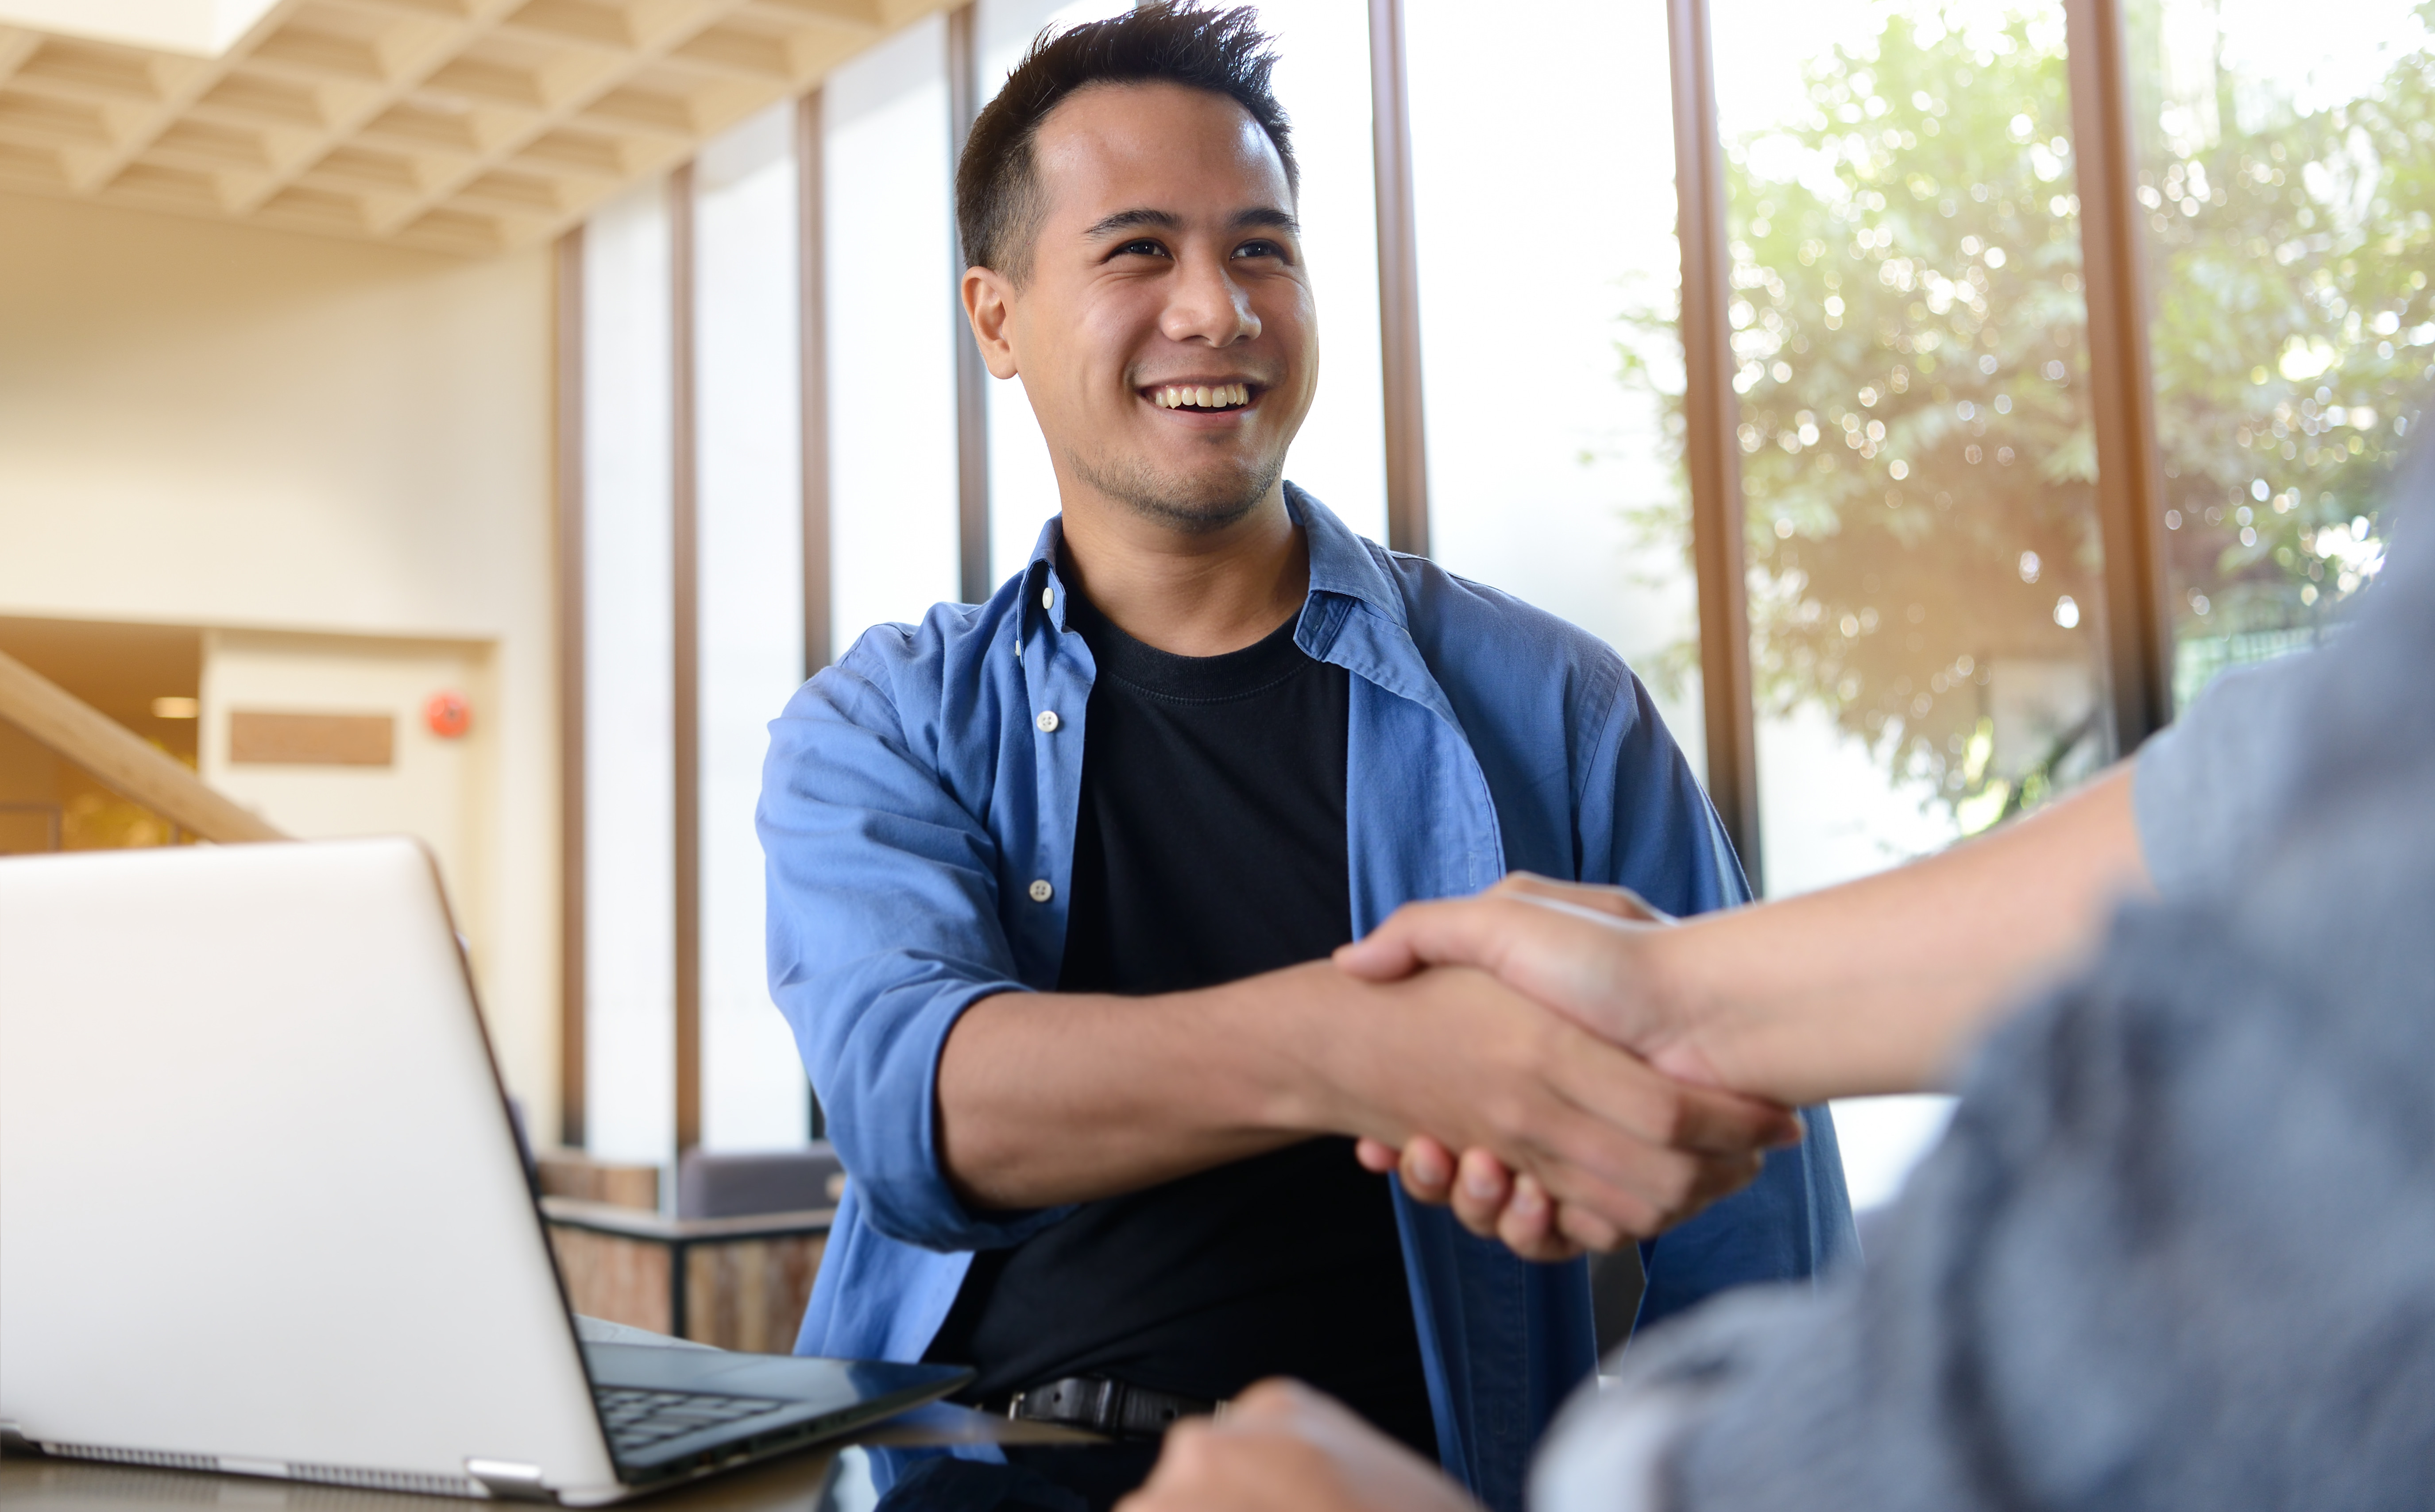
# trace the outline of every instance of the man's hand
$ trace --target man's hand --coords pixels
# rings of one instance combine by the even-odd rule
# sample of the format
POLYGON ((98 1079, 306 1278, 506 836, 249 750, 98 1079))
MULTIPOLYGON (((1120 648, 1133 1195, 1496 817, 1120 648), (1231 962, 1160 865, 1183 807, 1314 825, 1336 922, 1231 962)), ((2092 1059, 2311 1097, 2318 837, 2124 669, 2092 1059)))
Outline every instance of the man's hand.
POLYGON ((1396 1172, 1408 1196, 1426 1205, 1449 1207, 1459 1223, 1476 1236, 1501 1242, 1524 1259, 1544 1262, 1574 1259, 1590 1247, 1571 1239, 1568 1229, 1580 1226, 1579 1215, 1568 1214, 1532 1176, 1517 1175, 1485 1149, 1467 1150, 1459 1159, 1435 1138, 1418 1135, 1400 1149, 1369 1138, 1356 1141, 1356 1157, 1365 1168, 1380 1173, 1396 1172))
POLYGON ((1157 1467, 1143 1487, 1120 1504, 1117 1512, 1479 1512, 1477 1503, 1418 1455, 1373 1429, 1338 1402, 1297 1382, 1274 1379, 1255 1385, 1237 1399, 1222 1419, 1181 1422, 1167 1433, 1157 1467))
POLYGON ((1755 1178, 1769 1148, 1798 1141, 1799 1120, 1774 1104, 1672 1079, 1474 970, 1433 969, 1386 986, 1384 1017, 1339 1017, 1338 1035, 1321 1037, 1316 1064, 1337 1105, 1304 1117, 1385 1145, 1407 1149, 1425 1138, 1468 1150, 1514 1175, 1493 1231, 1528 1259, 1553 1260, 1656 1234, 1755 1178))
MULTIPOLYGON (((1662 1000, 1650 990, 1640 956, 1649 931, 1676 922, 1626 888, 1565 883, 1515 872, 1477 898, 1407 906, 1361 942, 1337 952, 1340 967, 1372 980, 1389 980, 1428 965, 1461 964, 1494 971, 1510 985, 1532 993, 1594 1031, 1641 1050, 1674 1052, 1668 1069, 1704 1082, 1715 1077, 1704 1057, 1669 1023, 1662 1000)), ((1487 1148, 1471 1147, 1458 1159, 1441 1139, 1425 1133, 1397 1147, 1363 1138, 1356 1154, 1368 1170, 1397 1172, 1408 1195, 1425 1203, 1449 1207, 1467 1229, 1537 1260, 1569 1258, 1583 1247, 1570 1236, 1583 1224, 1528 1173, 1518 1173, 1487 1148)))

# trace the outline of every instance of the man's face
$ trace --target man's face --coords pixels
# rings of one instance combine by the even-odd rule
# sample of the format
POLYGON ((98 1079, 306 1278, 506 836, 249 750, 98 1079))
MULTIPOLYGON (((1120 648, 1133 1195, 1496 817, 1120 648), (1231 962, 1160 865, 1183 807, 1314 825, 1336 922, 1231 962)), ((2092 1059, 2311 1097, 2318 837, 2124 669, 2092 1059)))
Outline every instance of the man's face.
POLYGON ((1033 149, 1045 212, 1032 249, 1029 279, 1019 288, 987 269, 966 275, 968 302, 976 277, 1005 304, 994 342, 986 293, 974 307, 992 371, 1021 375, 1070 500, 1079 485, 1172 529, 1206 532, 1244 517, 1274 486, 1313 395, 1317 360, 1313 307, 1283 165, 1263 130, 1227 96, 1170 84, 1089 86, 1062 102, 1041 126, 1033 149))

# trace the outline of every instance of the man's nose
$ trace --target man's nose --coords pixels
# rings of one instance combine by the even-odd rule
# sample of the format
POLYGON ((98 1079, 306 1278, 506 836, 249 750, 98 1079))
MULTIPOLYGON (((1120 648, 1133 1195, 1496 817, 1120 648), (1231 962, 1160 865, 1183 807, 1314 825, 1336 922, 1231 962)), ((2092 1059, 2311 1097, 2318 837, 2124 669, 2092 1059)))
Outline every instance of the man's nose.
POLYGON ((1186 258, 1180 263, 1161 323, 1163 336, 1177 342, 1202 341, 1218 348, 1258 337, 1262 326, 1243 289, 1230 276, 1222 259, 1186 258))

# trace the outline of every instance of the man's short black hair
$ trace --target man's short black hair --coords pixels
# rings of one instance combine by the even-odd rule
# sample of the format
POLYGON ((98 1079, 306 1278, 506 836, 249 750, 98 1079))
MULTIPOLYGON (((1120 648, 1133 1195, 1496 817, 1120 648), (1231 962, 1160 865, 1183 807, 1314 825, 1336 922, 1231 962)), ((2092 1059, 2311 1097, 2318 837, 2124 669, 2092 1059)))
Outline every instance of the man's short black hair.
POLYGON ((1079 25, 1056 34, 1044 29, 996 96, 977 114, 955 175, 958 226, 967 263, 998 270, 1020 282, 1028 275, 1031 245, 1044 213, 1032 149, 1041 124, 1060 102, 1079 88, 1097 83, 1171 82, 1229 96, 1264 130, 1282 161, 1289 185, 1298 193, 1299 176, 1287 113, 1271 93, 1269 79, 1276 57, 1252 9, 1212 9, 1183 0, 1153 0, 1117 17, 1079 25))

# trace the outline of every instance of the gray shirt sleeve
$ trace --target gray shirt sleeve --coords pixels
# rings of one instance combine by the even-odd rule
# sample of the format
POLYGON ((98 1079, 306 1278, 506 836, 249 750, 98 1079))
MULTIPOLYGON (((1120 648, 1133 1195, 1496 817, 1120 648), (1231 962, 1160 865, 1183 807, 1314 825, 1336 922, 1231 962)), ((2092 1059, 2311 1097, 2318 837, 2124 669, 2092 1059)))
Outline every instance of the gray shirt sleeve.
POLYGON ((1863 1273, 1845 1272, 1811 1296, 1742 1292, 1632 1344, 1615 1383, 1567 1407, 1532 1482, 1536 1512, 1724 1512, 1780 1507, 1952 1512, 2035 1507, 2144 1512, 2426 1507, 2435 1468, 2435 932, 2426 927, 2435 874, 2435 553, 2404 561, 2334 646, 2226 680, 2140 760, 2133 798, 2162 900, 2125 908, 2088 970, 2002 1024, 1975 1057, 1946 1137, 1912 1176, 1863 1273))
POLYGON ((1568 1407, 1533 1479, 1534 1512, 1736 1512, 1763 1508, 1869 1508, 1883 1512, 2106 1507, 2111 1512, 2426 1506, 2435 1457, 2435 1120, 2424 1092, 2435 1039, 2423 991, 2435 948, 2426 931, 2394 927, 2435 887, 2435 854, 2407 842, 2435 816, 2433 787, 2413 807, 2386 803, 2357 816, 2351 843, 2301 860, 2268 847, 2250 900, 2135 909, 2123 919, 2097 972, 2002 1029, 1976 1063, 1947 1138, 1914 1177, 1864 1276, 1848 1273, 1810 1297, 1753 1288, 1653 1331, 1623 1355, 1621 1380, 1568 1407))
POLYGON ((2138 752, 2133 777, 2133 808, 2145 859, 2158 893, 2167 898, 2188 898, 2208 894, 2236 873, 2240 853, 2268 836, 2305 747, 2303 705, 2323 652, 2311 651, 2226 673, 2211 685, 2177 722, 2151 738, 2138 752))

